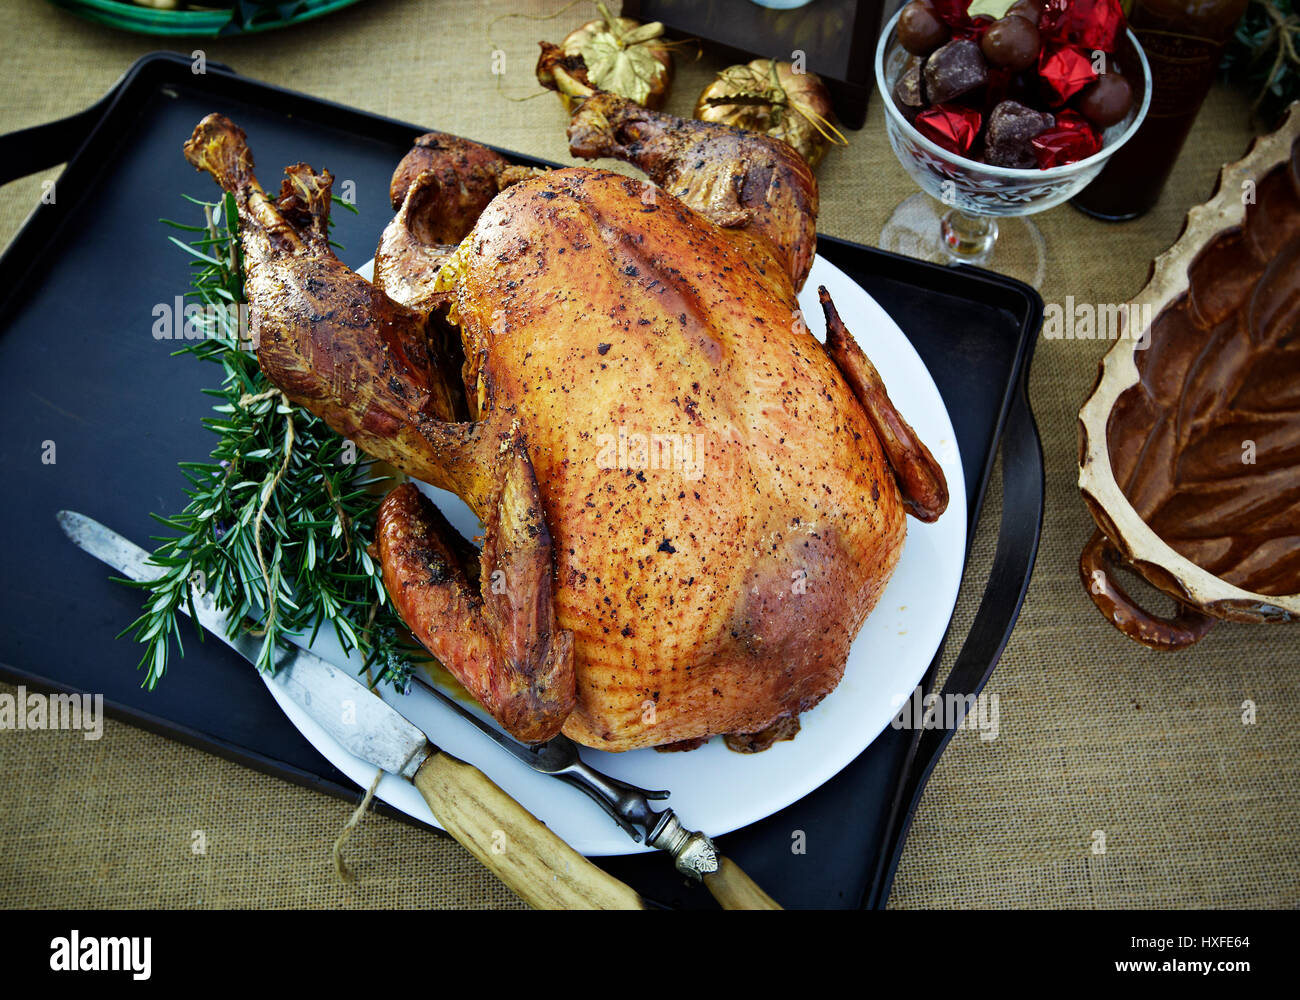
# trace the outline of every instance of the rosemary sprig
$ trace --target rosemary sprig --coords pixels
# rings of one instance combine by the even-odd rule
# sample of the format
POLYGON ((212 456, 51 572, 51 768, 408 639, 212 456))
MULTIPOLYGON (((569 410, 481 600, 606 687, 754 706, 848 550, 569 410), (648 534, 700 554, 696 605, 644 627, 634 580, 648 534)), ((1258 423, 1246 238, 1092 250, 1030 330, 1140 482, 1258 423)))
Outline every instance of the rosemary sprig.
POLYGON ((404 687, 416 649, 388 599, 377 563, 367 553, 365 540, 373 536, 378 497, 376 488, 389 480, 371 462, 312 413, 294 405, 263 376, 248 338, 237 214, 231 195, 215 203, 186 199, 203 208, 203 226, 161 220, 189 237, 169 239, 192 257, 193 281, 187 295, 185 345, 174 354, 192 354, 221 368, 221 388, 205 391, 215 399, 214 415, 203 422, 218 437, 208 462, 181 462, 189 503, 171 517, 152 516, 173 534, 159 537, 151 561, 165 571, 157 580, 135 584, 146 590, 145 610, 127 630, 146 647, 139 666, 146 671, 144 686, 152 690, 167 670, 173 640, 183 656, 178 614, 187 605, 193 612, 193 587, 210 595, 218 609, 233 610, 232 625, 263 638, 256 663, 261 671, 273 671, 277 650, 296 636, 316 637, 322 628, 332 629, 344 651, 359 650, 373 678, 404 687))

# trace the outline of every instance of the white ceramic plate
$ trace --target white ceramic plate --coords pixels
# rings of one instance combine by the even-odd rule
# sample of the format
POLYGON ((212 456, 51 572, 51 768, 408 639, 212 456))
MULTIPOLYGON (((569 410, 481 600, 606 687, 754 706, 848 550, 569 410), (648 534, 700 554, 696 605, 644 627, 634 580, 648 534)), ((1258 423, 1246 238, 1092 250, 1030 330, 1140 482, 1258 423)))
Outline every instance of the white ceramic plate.
MULTIPOLYGON (((717 738, 693 752, 662 754, 650 749, 615 755, 584 748, 583 757, 591 766, 636 785, 673 792, 668 802, 689 827, 717 836, 763 819, 816 789, 854 759, 886 727, 923 676, 949 624, 963 569, 967 507, 962 468, 954 431, 938 390, 914 348, 884 310, 861 288, 836 267, 818 256, 798 300, 814 336, 824 340, 824 324, 817 298, 817 285, 826 285, 851 332, 879 370, 894 401, 942 466, 952 495, 945 515, 929 526, 908 517, 905 548, 889 586, 852 645, 843 680, 815 709, 802 716, 798 737, 755 755, 734 754, 717 738)), ((592 856, 644 851, 578 790, 526 768, 419 687, 404 696, 385 688, 383 696, 450 754, 472 762, 580 852, 592 856)), ((371 785, 376 769, 344 750, 273 684, 267 684, 290 720, 333 765, 362 787, 371 785)), ((376 790, 381 799, 415 818, 437 825, 429 809, 412 784, 386 774, 376 790)), ((431 487, 423 487, 458 529, 472 538, 481 528, 459 498, 431 487)), ((335 642, 321 637, 313 649, 341 667, 347 660, 335 642)), ((369 279, 371 266, 358 270, 369 279)))

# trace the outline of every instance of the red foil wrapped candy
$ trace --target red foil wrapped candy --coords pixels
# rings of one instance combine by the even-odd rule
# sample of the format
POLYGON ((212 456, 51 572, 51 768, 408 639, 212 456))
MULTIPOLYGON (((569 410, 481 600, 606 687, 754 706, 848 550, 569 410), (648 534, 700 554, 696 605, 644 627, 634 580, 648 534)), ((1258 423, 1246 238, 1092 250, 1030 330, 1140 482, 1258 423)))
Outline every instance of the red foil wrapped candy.
POLYGON ((963 156, 969 151, 981 127, 982 117, 978 110, 956 105, 939 105, 917 114, 915 126, 920 133, 949 152, 963 156))
POLYGON ((1040 168, 1044 169, 1073 163, 1093 155, 1101 149, 1101 137, 1091 125, 1077 112, 1067 109, 1056 114, 1056 125, 1034 138, 1031 143, 1040 168))
POLYGON ((1045 45, 1039 58, 1039 73, 1044 91, 1053 107, 1063 104, 1075 94, 1097 78, 1090 57, 1077 49, 1045 45))

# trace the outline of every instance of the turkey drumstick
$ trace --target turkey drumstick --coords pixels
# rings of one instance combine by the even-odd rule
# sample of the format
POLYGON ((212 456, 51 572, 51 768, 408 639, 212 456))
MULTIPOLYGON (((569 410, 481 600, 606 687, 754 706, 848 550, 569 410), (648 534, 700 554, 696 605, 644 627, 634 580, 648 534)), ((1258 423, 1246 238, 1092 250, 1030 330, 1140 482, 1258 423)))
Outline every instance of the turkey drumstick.
POLYGON ((377 535, 386 588, 403 620, 453 675, 519 739, 539 742, 557 734, 574 705, 572 636, 554 620, 552 543, 542 514, 535 472, 518 423, 504 410, 479 423, 456 419, 464 403, 458 362, 439 351, 431 331, 432 311, 403 306, 340 262, 327 242, 331 178, 302 164, 289 168, 280 199, 273 201, 258 184, 244 132, 219 114, 200 121, 184 149, 186 158, 234 196, 239 212, 250 326, 262 371, 288 398, 311 411, 370 454, 410 474, 460 495, 485 525, 479 566, 470 565, 473 549, 410 483, 395 489, 380 507, 377 535))

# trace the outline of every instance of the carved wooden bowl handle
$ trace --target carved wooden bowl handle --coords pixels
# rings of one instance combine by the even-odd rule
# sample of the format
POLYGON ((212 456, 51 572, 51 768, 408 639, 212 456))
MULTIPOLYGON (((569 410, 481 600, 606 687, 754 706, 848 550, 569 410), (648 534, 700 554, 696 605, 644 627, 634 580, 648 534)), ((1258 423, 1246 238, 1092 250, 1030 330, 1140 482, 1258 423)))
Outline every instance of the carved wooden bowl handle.
POLYGON ((1182 602, 1178 602, 1178 612, 1171 618, 1152 614, 1137 604, 1118 583, 1113 568, 1115 561, 1122 558, 1121 552, 1097 529, 1082 551, 1080 559, 1080 574, 1085 587, 1102 614, 1125 635, 1153 649, 1168 651, 1182 649, 1195 643, 1205 636, 1217 620, 1182 602))

